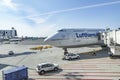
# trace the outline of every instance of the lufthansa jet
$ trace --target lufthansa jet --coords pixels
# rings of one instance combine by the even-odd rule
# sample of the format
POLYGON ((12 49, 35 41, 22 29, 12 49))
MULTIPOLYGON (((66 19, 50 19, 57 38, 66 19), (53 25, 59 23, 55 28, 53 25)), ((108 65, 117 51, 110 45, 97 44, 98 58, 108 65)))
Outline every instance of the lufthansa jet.
POLYGON ((101 33, 105 31, 104 29, 60 29, 62 30, 58 30, 58 32, 57 32, 51 36, 47 37, 44 41, 46 41, 44 42, 50 45, 58 47, 63 48, 64 52, 64 53, 68 53, 67 48, 72 48, 85 46, 94 45, 103 45, 103 39, 102 41, 101 36, 102 38, 101 33))

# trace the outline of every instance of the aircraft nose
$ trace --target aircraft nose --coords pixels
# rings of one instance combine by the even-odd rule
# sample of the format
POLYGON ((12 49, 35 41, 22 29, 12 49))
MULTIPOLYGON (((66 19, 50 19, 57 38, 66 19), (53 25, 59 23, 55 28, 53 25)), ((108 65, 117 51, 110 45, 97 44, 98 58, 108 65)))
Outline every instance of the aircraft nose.
POLYGON ((47 44, 49 44, 51 41, 51 39, 49 38, 47 38, 43 41, 47 44))
POLYGON ((45 40, 44 38, 44 42, 48 42, 48 41, 47 37, 45 40))

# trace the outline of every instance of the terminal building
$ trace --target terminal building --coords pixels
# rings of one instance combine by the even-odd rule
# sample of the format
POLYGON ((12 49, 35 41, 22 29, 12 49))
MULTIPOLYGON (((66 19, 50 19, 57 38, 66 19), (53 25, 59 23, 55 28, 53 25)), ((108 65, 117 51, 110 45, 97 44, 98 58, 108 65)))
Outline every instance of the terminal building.
POLYGON ((12 30, 0 30, 0 39, 9 39, 13 38, 17 36, 17 32, 14 28, 13 26, 11 29, 12 30))

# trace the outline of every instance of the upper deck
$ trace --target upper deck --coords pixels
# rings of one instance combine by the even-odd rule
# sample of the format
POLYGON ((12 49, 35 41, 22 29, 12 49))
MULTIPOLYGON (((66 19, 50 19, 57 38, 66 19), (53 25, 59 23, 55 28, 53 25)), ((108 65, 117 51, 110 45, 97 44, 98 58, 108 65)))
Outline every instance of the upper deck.
POLYGON ((86 28, 82 28, 80 29, 62 29, 57 31, 60 32, 104 32, 106 30, 102 29, 86 29, 88 28, 84 29, 86 28))

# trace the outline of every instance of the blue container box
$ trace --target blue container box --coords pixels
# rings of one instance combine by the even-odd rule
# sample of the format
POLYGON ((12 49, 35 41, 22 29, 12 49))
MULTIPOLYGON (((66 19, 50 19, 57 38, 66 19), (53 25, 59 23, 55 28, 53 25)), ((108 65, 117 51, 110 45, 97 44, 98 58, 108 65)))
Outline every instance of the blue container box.
POLYGON ((28 80, 28 68, 24 66, 20 66, 20 67, 13 68, 8 70, 3 71, 3 80, 28 80))

